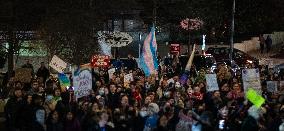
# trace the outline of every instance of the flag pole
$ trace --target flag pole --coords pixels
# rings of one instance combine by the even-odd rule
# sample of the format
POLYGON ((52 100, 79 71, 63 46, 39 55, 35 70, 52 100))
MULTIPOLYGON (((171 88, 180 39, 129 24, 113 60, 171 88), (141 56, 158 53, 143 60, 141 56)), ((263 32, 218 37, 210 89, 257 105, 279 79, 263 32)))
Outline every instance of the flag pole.
POLYGON ((139 59, 141 56, 141 49, 142 39, 142 35, 143 34, 139 33, 139 49, 138 54, 139 52, 138 57, 139 59))

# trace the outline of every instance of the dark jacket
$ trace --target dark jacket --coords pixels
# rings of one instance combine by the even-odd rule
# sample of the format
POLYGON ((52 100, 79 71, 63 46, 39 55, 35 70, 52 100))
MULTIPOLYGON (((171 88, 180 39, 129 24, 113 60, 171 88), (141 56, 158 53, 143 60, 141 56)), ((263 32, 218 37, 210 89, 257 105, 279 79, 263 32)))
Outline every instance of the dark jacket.
POLYGON ((259 129, 257 122, 252 116, 248 116, 245 120, 242 125, 241 131, 258 131, 259 129))
POLYGON ((69 121, 67 120, 65 123, 64 127, 65 127, 64 131, 81 131, 81 127, 80 123, 78 119, 76 119, 69 121))
POLYGON ((38 78, 39 77, 42 77, 44 81, 48 79, 46 78, 48 78, 50 74, 49 70, 45 67, 41 68, 39 68, 36 74, 38 78))
POLYGON ((127 59, 127 61, 125 61, 124 66, 127 67, 128 70, 133 70, 138 67, 138 65, 136 61, 137 60, 130 58, 132 59, 127 59))
POLYGON ((113 109, 118 108, 119 104, 120 97, 119 96, 117 93, 111 94, 113 93, 109 93, 107 96, 107 105, 110 109, 115 110, 113 109))
POLYGON ((19 128, 20 126, 20 122, 19 120, 20 116, 20 112, 24 104, 24 101, 22 100, 17 100, 17 98, 15 97, 10 98, 7 102, 7 103, 4 108, 5 116, 7 121, 5 122, 7 122, 7 126, 13 128, 19 128))
POLYGON ((20 112, 20 116, 19 120, 20 120, 21 131, 27 131, 32 128, 33 124, 33 106, 31 104, 25 103, 21 111, 20 112))
POLYGON ((64 129, 63 124, 60 122, 56 122, 56 123, 49 121, 51 122, 47 122, 46 127, 47 127, 47 131, 63 131, 64 129))

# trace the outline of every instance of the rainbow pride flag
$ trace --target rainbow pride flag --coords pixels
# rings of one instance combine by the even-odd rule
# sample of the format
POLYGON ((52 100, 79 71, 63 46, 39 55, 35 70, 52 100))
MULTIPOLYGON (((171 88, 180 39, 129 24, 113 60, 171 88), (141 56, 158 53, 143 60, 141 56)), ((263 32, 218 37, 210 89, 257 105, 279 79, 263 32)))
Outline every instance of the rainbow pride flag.
POLYGON ((63 73, 59 73, 58 76, 58 77, 60 84, 61 89, 64 89, 62 90, 66 89, 66 88, 71 86, 70 80, 69 79, 67 75, 63 73))

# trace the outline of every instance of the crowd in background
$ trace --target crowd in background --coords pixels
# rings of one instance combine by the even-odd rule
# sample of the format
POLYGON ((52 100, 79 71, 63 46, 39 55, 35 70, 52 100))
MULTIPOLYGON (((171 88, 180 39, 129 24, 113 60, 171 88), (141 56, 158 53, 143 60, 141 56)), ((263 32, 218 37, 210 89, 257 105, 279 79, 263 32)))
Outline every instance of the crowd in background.
MULTIPOLYGON (((178 60, 173 62, 170 66, 165 66, 160 58, 158 75, 145 76, 142 70, 138 68, 136 61, 131 56, 128 63, 123 63, 118 59, 107 69, 99 68, 93 70, 93 85, 92 90, 88 96, 76 100, 74 96, 74 91, 72 87, 63 92, 57 79, 51 76, 46 66, 42 63, 41 67, 34 73, 34 77, 30 83, 23 83, 10 78, 5 84, 1 86, 1 99, 6 99, 5 110, 6 124, 7 130, 14 131, 107 131, 111 130, 116 131, 202 131, 224 130, 225 131, 263 131, 267 130, 272 131, 280 131, 284 130, 284 88, 279 88, 277 92, 273 93, 268 92, 266 88, 266 81, 270 80, 275 81, 279 81, 284 80, 283 75, 265 66, 248 65, 244 68, 259 68, 262 88, 262 95, 266 101, 261 108, 256 108, 253 104, 246 100, 242 82, 242 77, 241 70, 233 71, 227 64, 219 64, 215 70, 219 87, 218 91, 208 92, 206 86, 205 74, 210 73, 210 69, 204 69, 196 70, 193 63, 190 72, 190 77, 184 85, 179 82, 180 76, 184 70, 178 60), (128 87, 124 87, 123 79, 124 75, 132 72, 134 79, 128 87), (108 69, 116 68, 116 72, 109 79, 108 69)), ((34 68, 28 63, 23 66, 26 68, 34 68)))

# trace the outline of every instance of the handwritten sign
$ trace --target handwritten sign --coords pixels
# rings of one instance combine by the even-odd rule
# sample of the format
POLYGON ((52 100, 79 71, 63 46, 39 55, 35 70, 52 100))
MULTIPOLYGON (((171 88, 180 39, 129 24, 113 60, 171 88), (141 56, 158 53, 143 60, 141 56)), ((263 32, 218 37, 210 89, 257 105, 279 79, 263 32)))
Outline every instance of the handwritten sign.
POLYGON ((124 86, 125 88, 129 88, 129 85, 132 80, 133 82, 133 77, 132 73, 131 73, 124 75, 124 86))
POLYGON ((246 98, 251 102, 257 107, 260 108, 258 107, 262 107, 261 106, 265 101, 265 100, 262 96, 258 94, 258 92, 251 88, 248 88, 246 95, 246 98))
POLYGON ((217 81, 216 74, 207 74, 205 75, 206 79, 207 87, 207 91, 210 92, 217 90, 219 90, 219 87, 217 81))
POLYGON ((109 67, 110 63, 110 56, 106 55, 95 55, 92 57, 91 64, 94 68, 95 67, 105 67, 103 68, 109 67))
POLYGON ((244 90, 246 92, 250 86, 252 88, 260 94, 262 93, 260 80, 259 69, 243 69, 242 71, 242 75, 244 90))
POLYGON ((115 72, 116 71, 115 68, 110 69, 108 71, 110 81, 111 80, 113 76, 113 75, 115 72))
POLYGON ((63 73, 65 68, 67 67, 67 63, 65 62, 55 55, 54 55, 50 63, 49 64, 50 68, 51 67, 60 73, 63 73))
POLYGON ((92 90, 92 77, 91 70, 88 68, 82 68, 81 70, 80 68, 79 74, 75 73, 73 74, 78 74, 74 76, 73 79, 74 92, 76 97, 76 99, 86 96, 88 96, 89 95, 91 90, 92 90))
POLYGON ((16 69, 15 72, 15 79, 16 81, 20 81, 24 83, 30 83, 32 78, 32 69, 30 68, 18 68, 20 69, 16 69))
POLYGON ((124 32, 114 31, 115 32, 105 31, 100 31, 96 34, 98 34, 98 39, 99 43, 105 43, 112 47, 121 47, 129 45, 131 42, 132 44, 133 39, 128 33, 124 32))
POLYGON ((267 81, 267 91, 270 92, 277 92, 277 83, 279 82, 275 81, 267 81))

